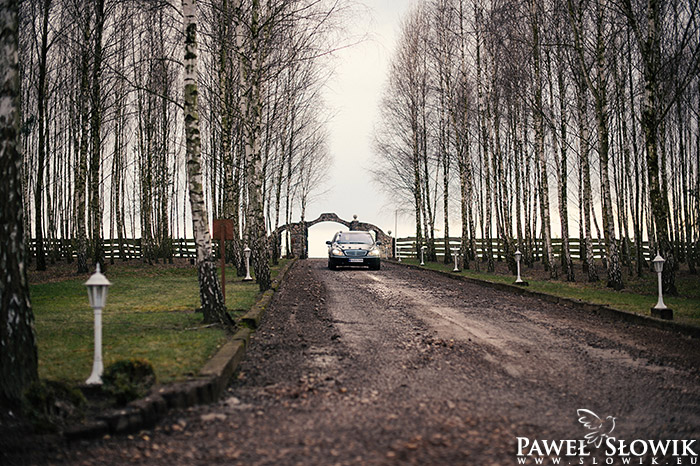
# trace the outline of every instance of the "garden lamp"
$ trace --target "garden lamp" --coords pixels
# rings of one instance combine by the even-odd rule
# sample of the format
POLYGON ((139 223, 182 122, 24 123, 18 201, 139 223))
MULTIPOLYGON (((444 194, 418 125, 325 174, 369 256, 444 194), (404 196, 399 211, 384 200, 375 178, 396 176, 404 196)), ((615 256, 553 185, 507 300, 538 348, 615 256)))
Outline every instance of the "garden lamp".
POLYGON ((94 311, 94 356, 92 372, 90 376, 85 383, 89 385, 99 385, 102 383, 101 376, 103 372, 102 349, 102 311, 106 303, 107 294, 108 288, 111 284, 104 275, 100 272, 100 264, 98 263, 96 267, 96 271, 88 280, 85 284, 88 292, 89 303, 94 311))
POLYGON ((518 284, 527 284, 521 279, 520 270, 520 263, 522 258, 522 254, 519 250, 518 248, 514 253, 514 257, 516 261, 517 271, 517 277, 515 282, 513 283, 518 284))
POLYGON ((658 300, 656 305, 651 310, 652 315, 664 319, 672 319, 673 313, 671 309, 670 309, 664 304, 662 290, 662 274, 665 261, 657 252, 657 256, 652 260, 654 270, 657 274, 658 288, 658 300))
POLYGON ((454 259, 454 267, 453 272, 459 272, 458 266, 458 262, 457 264, 460 248, 452 248, 450 249, 453 253, 454 259))
POLYGON ((387 258, 389 258, 389 253, 388 255, 389 247, 391 247, 392 249, 392 253, 394 252, 393 250, 393 245, 394 243, 391 230, 388 230, 387 233, 391 239, 391 245, 385 245, 385 253, 387 258))
POLYGON ((243 251, 244 253, 246 264, 246 277, 242 280, 245 281, 249 281, 253 280, 251 276, 250 275, 250 262, 251 250, 250 248, 246 246, 243 251))

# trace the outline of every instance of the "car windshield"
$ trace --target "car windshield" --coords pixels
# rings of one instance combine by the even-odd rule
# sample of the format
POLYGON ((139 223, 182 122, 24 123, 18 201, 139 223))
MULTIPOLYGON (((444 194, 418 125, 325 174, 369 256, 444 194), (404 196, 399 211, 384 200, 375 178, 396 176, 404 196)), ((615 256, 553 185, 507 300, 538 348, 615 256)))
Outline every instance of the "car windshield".
POLYGON ((369 233, 365 232, 343 232, 337 235, 336 242, 340 244, 373 244, 373 238, 369 233))

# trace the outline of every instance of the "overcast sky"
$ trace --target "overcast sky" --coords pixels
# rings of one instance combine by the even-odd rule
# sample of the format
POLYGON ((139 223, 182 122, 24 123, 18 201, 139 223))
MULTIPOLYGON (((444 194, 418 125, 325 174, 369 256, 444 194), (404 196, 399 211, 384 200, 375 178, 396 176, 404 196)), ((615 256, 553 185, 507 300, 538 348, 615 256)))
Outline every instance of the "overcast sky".
MULTIPOLYGON (((352 215, 358 215, 358 220, 375 224, 385 231, 394 229, 394 205, 373 182, 371 172, 374 167, 372 142, 373 130, 377 121, 381 94, 387 78, 388 67, 393 51, 401 20, 414 0, 364 0, 368 12, 349 26, 348 34, 354 37, 368 36, 361 43, 338 52, 334 62, 335 74, 328 83, 325 94, 325 100, 334 116, 329 125, 330 140, 329 145, 333 161, 326 186, 327 193, 308 206, 307 220, 315 220, 321 213, 332 212, 347 220, 352 220, 352 215)), ((309 248, 311 257, 324 257, 328 254, 325 241, 331 239, 333 233, 344 228, 336 223, 321 223, 309 229, 309 248)), ((399 236, 408 236, 411 222, 402 222, 399 218, 399 236)))

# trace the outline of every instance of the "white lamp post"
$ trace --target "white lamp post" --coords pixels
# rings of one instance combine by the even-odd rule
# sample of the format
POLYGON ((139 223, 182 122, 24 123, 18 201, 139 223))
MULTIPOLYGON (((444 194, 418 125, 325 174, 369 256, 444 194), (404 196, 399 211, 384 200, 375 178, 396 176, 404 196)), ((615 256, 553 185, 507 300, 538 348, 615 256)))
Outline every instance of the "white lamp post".
POLYGON ((652 261, 654 269, 657 274, 658 280, 658 300, 656 305, 651 310, 652 316, 658 317, 664 319, 671 320, 673 317, 673 312, 664 304, 662 292, 662 274, 665 260, 657 252, 657 256, 652 261))
POLYGON ((107 279, 100 271, 100 266, 98 262, 95 272, 85 284, 87 287, 89 302, 94 311, 94 358, 92 372, 90 376, 85 383, 89 385, 102 385, 101 376, 103 372, 102 347, 102 311, 106 303, 108 287, 112 284, 107 279))
POLYGON ((449 249, 453 252, 454 260, 454 267, 453 272, 459 272, 457 261, 458 261, 458 255, 460 248, 453 248, 449 249))
POLYGON ((400 253, 398 247, 398 225, 397 221, 398 215, 398 210, 395 210, 395 229, 396 241, 394 241, 394 254, 397 259, 398 262, 401 262, 401 258, 400 253))
POLYGON ((422 266, 426 265, 424 263, 424 250, 428 248, 425 245, 421 247, 421 260, 420 265, 422 266))
POLYGON ((384 247, 386 256, 389 259, 388 252, 389 247, 392 247, 392 253, 393 251, 393 245, 394 241, 392 235, 391 237, 392 232, 393 231, 389 230, 387 232, 390 238, 391 238, 392 246, 385 245, 384 247))
POLYGON ((250 275, 250 262, 251 250, 247 245, 244 249, 244 253, 246 264, 246 277, 242 280, 245 281, 251 281, 253 280, 251 276, 250 275))
POLYGON ((517 248, 514 254, 514 257, 516 261, 517 272, 517 276, 516 280, 514 284, 526 286, 529 284, 521 279, 520 268, 520 264, 522 256, 522 253, 517 248))

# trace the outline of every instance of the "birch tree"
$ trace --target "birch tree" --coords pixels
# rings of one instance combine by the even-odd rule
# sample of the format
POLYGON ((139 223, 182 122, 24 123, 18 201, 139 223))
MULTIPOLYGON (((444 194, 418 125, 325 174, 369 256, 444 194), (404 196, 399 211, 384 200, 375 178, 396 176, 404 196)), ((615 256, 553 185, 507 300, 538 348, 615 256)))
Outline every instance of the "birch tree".
POLYGON ((21 174, 22 160, 20 137, 20 82, 18 58, 18 3, 11 0, 0 0, 0 66, 3 71, 0 81, 0 171, 3 180, 0 184, 0 264, 2 264, 0 276, 0 406, 17 406, 26 387, 38 378, 37 350, 35 341, 34 320, 26 274, 26 252, 25 248, 21 174))
MULTIPOLYGON (((463 0, 458 0, 457 8, 457 38, 459 45, 459 81, 456 87, 455 95, 451 97, 452 105, 452 121, 454 126, 455 148, 460 183, 461 239, 460 253, 462 261, 462 268, 470 269, 470 261, 475 258, 476 246, 475 242, 474 201, 474 179, 471 154, 469 118, 471 114, 471 84, 469 79, 467 57, 468 38, 465 33, 468 23, 467 14, 463 0)), ((477 271, 479 266, 478 260, 475 264, 477 271)))
POLYGON ((624 287, 612 212, 612 201, 609 172, 610 139, 608 89, 608 81, 610 72, 608 56, 608 43, 612 27, 607 6, 603 0, 594 0, 592 7, 587 7, 583 1, 575 7, 572 0, 568 0, 568 6, 573 25, 576 58, 579 63, 578 70, 589 91, 593 96, 597 130, 597 144, 600 167, 601 197, 603 224, 603 231, 606 247, 607 275, 607 286, 619 290, 624 287), (582 20, 584 12, 588 12, 591 17, 589 22, 593 31, 593 42, 589 48, 584 43, 585 32, 582 26, 586 24, 582 20), (587 61, 587 52, 590 48, 591 61, 587 61))
POLYGON ((219 323, 231 326, 232 321, 225 308, 221 288, 214 261, 208 221, 208 215, 204 200, 199 119, 197 74, 198 70, 197 27, 197 7, 196 0, 182 0, 182 8, 184 20, 185 44, 184 61, 185 65, 184 80, 184 107, 188 189, 197 255, 196 261, 200 292, 200 300, 205 323, 219 323))
POLYGON ((577 79, 576 94, 578 129, 578 141, 580 181, 580 195, 581 199, 579 207, 582 211, 581 219, 583 224, 584 237, 581 238, 583 252, 582 256, 584 273, 586 273, 589 282, 597 282, 599 279, 593 253, 592 230, 592 222, 591 218, 592 212, 590 165, 589 132, 587 90, 582 73, 576 73, 577 79))
POLYGON ((98 264, 105 270, 102 236, 102 204, 100 192, 101 182, 102 148, 102 115, 103 109, 101 83, 101 79, 103 64, 103 35, 105 20, 104 0, 96 0, 94 4, 95 14, 95 21, 92 69, 90 99, 91 103, 90 126, 91 149, 90 166, 89 206, 91 214, 93 263, 98 264))
POLYGON ((46 96, 47 80, 47 65, 49 46, 49 19, 51 4, 51 0, 44 0, 41 9, 41 39, 39 53, 37 93, 38 145, 37 172, 34 201, 36 250, 37 270, 46 270, 46 264, 44 244, 43 219, 44 214, 43 207, 44 170, 46 162, 47 140, 46 96))
POLYGON ((697 76, 700 59, 700 42, 697 38, 698 26, 697 15, 698 1, 676 2, 672 0, 650 0, 643 2, 622 0, 621 7, 636 40, 641 60, 644 89, 641 124, 645 142, 647 174, 649 185, 649 196, 659 254, 666 260, 662 277, 664 293, 677 294, 675 279, 677 264, 676 254, 669 236, 669 226, 671 219, 668 200, 669 194, 666 187, 663 152, 664 132, 664 119, 680 95, 678 91, 690 85, 693 76, 697 76), (667 22, 676 22, 681 33, 675 38, 669 32, 667 22), (666 83, 675 81, 675 87, 666 83))
POLYGON ((263 171, 261 130, 263 107, 263 82, 269 43, 270 29, 274 23, 273 17, 266 21, 261 21, 261 6, 259 0, 252 0, 249 22, 246 29, 249 34, 247 49, 243 49, 243 29, 245 25, 242 14, 239 25, 239 54, 241 74, 241 113, 243 117, 243 139, 247 171, 246 178, 250 184, 248 188, 248 239, 252 254, 252 259, 255 277, 261 291, 267 290, 271 284, 269 264, 270 259, 267 234, 265 225, 263 191, 263 171))
POLYGON ((77 270, 79 274, 88 272, 87 260, 88 252, 86 214, 86 194, 88 167, 89 135, 88 126, 90 108, 89 104, 90 100, 89 83, 90 59, 88 46, 90 35, 90 20, 91 16, 90 9, 83 9, 80 4, 74 2, 72 6, 79 19, 76 34, 78 39, 79 55, 79 103, 78 120, 80 124, 78 128, 79 148, 74 187, 74 198, 75 247, 77 255, 77 270))
POLYGON ((424 80, 422 37, 424 24, 422 11, 412 13, 403 24, 397 52, 392 62, 388 85, 381 106, 384 125, 379 130, 375 139, 380 158, 380 163, 384 166, 380 182, 386 190, 403 192, 411 202, 415 215, 416 249, 418 253, 429 235, 424 222, 426 173, 422 149, 423 131, 421 116, 425 111, 422 107, 425 103, 424 94, 426 86, 420 85, 424 80))
POLYGON ((563 44, 567 42, 564 26, 566 15, 563 5, 559 5, 550 19, 554 31, 553 38, 555 44, 553 54, 548 52, 547 57, 552 113, 551 120, 552 134, 555 144, 553 152, 555 158, 558 188, 558 200, 562 242, 561 263, 563 272, 566 276, 567 281, 575 282, 575 277, 570 249, 569 225, 568 174, 568 149, 569 145, 568 134, 569 94, 567 88, 567 81, 565 73, 565 53, 563 44), (552 54, 555 62, 556 72, 551 71, 552 54), (555 110, 554 95, 557 94, 558 108, 555 110), (554 92, 552 84, 556 76, 556 93, 554 92), (557 119, 559 124, 554 123, 557 119))
POLYGON ((540 173, 539 190, 540 208, 543 225, 544 253, 544 259, 545 269, 549 269, 551 278, 556 278, 557 274, 556 267, 554 263, 551 238, 551 230, 547 165, 544 143, 544 131, 542 91, 540 28, 540 13, 537 0, 531 0, 531 9, 530 14, 533 48, 533 66, 534 106, 533 110, 535 137, 535 152, 540 173))

